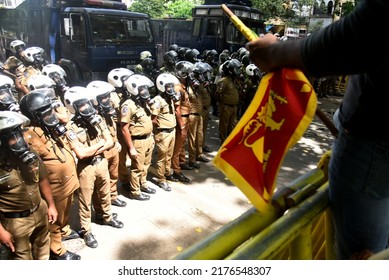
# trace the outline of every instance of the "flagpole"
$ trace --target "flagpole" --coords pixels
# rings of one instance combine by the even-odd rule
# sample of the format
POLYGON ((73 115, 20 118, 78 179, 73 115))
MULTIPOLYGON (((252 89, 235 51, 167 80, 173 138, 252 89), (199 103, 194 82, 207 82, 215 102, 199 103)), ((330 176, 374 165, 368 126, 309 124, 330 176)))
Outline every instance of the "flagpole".
MULTIPOLYGON (((222 4, 221 6, 223 10, 228 16, 233 23, 241 33, 245 36, 247 40, 252 41, 258 38, 258 35, 244 24, 225 4, 222 4)), ((337 137, 338 133, 337 129, 333 123, 327 116, 325 113, 318 108, 316 108, 316 115, 324 124, 330 131, 334 137, 337 137)))

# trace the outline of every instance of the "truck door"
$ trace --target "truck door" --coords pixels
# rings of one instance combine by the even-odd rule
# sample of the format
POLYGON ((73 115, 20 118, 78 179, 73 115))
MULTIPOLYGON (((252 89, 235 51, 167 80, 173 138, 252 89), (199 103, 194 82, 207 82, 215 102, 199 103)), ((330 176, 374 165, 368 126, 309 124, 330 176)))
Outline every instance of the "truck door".
POLYGON ((70 13, 68 14, 62 14, 61 19, 61 50, 62 58, 65 62, 60 66, 63 66, 70 76, 69 78, 73 81, 82 80, 86 78, 80 73, 86 73, 90 72, 89 65, 87 49, 87 40, 86 33, 85 20, 84 16, 80 13, 70 13))
POLYGON ((213 18, 207 17, 209 18, 198 18, 194 20, 193 37, 197 38, 198 48, 200 50, 213 49, 217 49, 219 50, 224 48, 224 36, 222 18, 215 17, 213 18))

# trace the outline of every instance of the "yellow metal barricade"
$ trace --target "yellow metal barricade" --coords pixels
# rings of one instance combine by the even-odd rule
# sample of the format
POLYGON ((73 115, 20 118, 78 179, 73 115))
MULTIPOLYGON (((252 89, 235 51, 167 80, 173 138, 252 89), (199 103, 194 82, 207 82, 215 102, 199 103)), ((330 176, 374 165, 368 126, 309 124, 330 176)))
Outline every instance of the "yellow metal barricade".
POLYGON ((253 208, 209 236, 180 253, 174 259, 210 260, 225 259, 335 259, 332 240, 333 232, 329 215, 327 194, 328 190, 327 169, 330 156, 330 151, 324 155, 315 169, 300 177, 275 193, 272 199, 274 210, 265 214, 259 212, 253 208))

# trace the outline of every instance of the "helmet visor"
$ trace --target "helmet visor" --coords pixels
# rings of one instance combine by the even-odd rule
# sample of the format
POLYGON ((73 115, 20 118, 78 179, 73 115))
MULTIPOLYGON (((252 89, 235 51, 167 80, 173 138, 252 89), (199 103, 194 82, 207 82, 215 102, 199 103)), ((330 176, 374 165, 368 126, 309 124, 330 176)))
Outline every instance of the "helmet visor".
POLYGON ((11 151, 11 152, 16 153, 22 153, 30 149, 24 138, 21 129, 16 129, 18 130, 13 130, 4 135, 4 140, 3 140, 7 145, 11 151))
POLYGON ((77 110, 82 117, 89 117, 96 113, 96 111, 90 101, 90 100, 85 99, 81 99, 74 102, 75 109, 77 110))
POLYGON ((150 94, 147 86, 146 85, 144 86, 140 86, 138 87, 138 91, 140 98, 142 98, 144 100, 148 100, 150 98, 150 94))
POLYGON ((53 127, 57 125, 58 125, 59 121, 58 117, 56 115, 54 110, 51 107, 47 109, 40 113, 40 117, 44 124, 49 127, 53 127))
POLYGON ((16 99, 15 99, 11 93, 10 89, 0 89, 0 103, 8 105, 13 103, 17 103, 16 99))

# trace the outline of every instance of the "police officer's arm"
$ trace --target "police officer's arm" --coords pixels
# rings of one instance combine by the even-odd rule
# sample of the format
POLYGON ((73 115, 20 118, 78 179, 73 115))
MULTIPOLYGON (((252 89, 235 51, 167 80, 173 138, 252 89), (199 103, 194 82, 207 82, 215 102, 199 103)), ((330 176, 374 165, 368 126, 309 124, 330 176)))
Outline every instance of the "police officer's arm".
POLYGON ((129 128, 130 123, 121 122, 121 130, 126 144, 129 150, 131 159, 132 158, 136 158, 138 154, 134 146, 129 128))
POLYGON ((39 183, 40 191, 48 206, 48 219, 51 224, 55 224, 53 223, 57 220, 58 214, 58 213, 55 206, 50 184, 47 178, 48 177, 41 177, 39 183))
MULTIPOLYGON (((181 130, 184 129, 185 125, 182 118, 181 114, 180 105, 181 100, 180 100, 174 103, 175 110, 175 113, 177 124, 181 130)), ((180 96, 184 96, 184 90, 181 84, 177 85, 175 85, 175 90, 176 92, 180 92, 180 96)))
POLYGON ((108 128, 106 127, 105 128, 102 132, 102 137, 105 141, 104 145, 97 151, 97 154, 99 154, 114 147, 115 146, 115 142, 108 128))
POLYGON ((215 96, 218 102, 219 101, 220 103, 222 95, 226 88, 226 83, 222 80, 217 83, 217 87, 215 92, 215 96))
POLYGON ((71 129, 69 129, 65 134, 71 149, 79 160, 87 158, 95 155, 98 154, 98 150, 104 146, 105 141, 104 139, 100 139, 100 141, 90 146, 84 146, 79 140, 75 131, 71 129))
POLYGON ((0 222, 0 243, 8 247, 13 253, 15 250, 15 248, 13 243, 14 241, 14 239, 11 233, 6 230, 2 225, 0 222))

